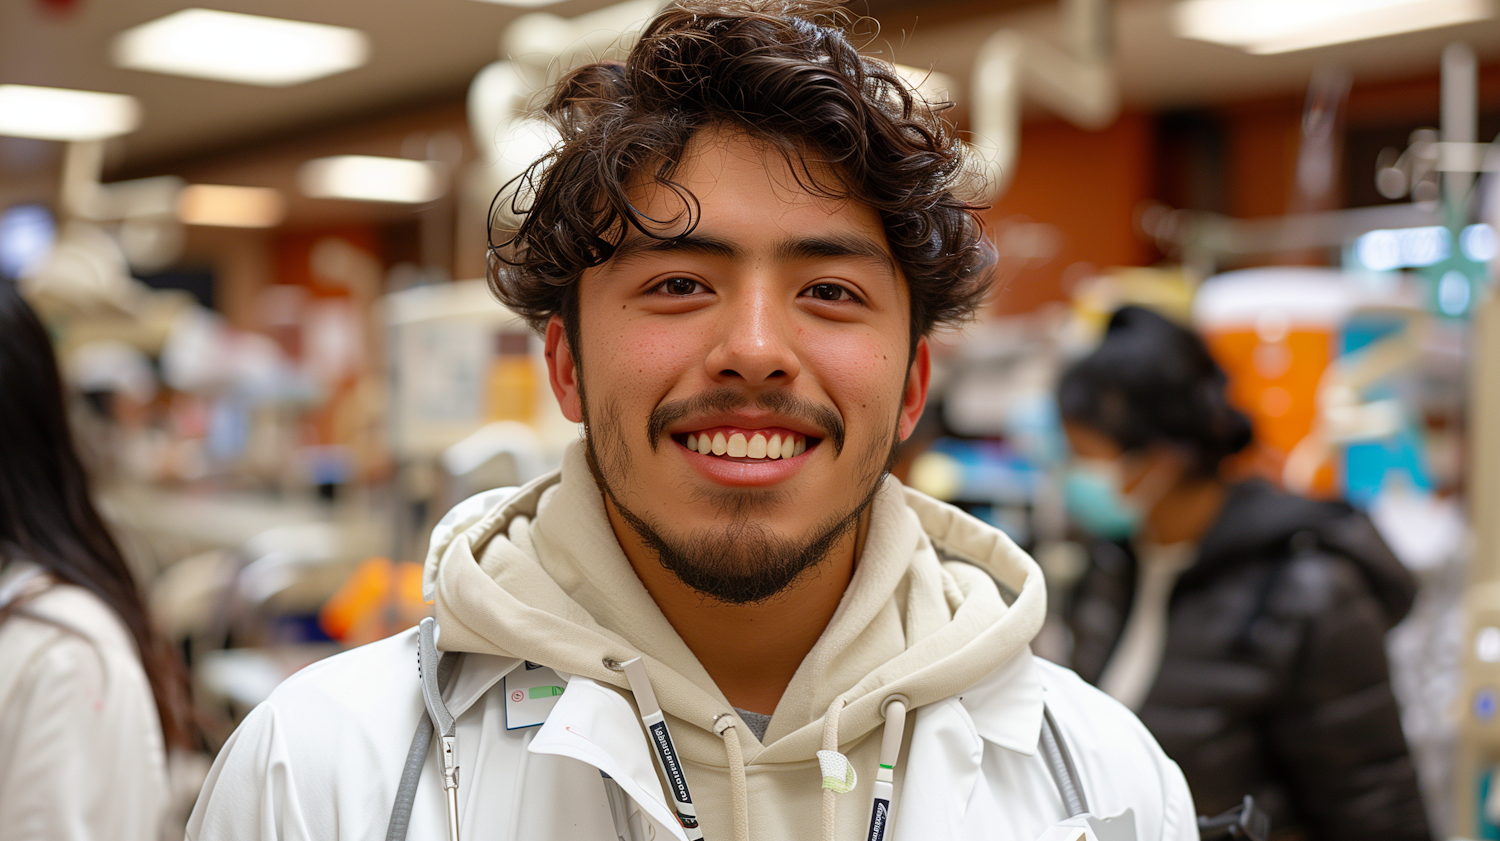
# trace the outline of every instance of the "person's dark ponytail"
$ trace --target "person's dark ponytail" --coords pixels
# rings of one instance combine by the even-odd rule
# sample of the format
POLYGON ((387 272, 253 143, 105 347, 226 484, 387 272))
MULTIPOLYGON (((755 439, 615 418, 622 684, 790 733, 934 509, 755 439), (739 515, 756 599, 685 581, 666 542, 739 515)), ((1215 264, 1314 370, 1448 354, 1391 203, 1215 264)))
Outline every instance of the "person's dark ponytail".
POLYGON ((1199 440, 1200 466, 1212 465, 1215 469, 1226 458, 1242 451, 1252 442, 1253 428, 1248 417, 1230 404, 1227 395, 1227 378, 1215 364, 1214 376, 1200 385, 1199 393, 1202 409, 1202 424, 1198 427, 1201 432, 1199 440))

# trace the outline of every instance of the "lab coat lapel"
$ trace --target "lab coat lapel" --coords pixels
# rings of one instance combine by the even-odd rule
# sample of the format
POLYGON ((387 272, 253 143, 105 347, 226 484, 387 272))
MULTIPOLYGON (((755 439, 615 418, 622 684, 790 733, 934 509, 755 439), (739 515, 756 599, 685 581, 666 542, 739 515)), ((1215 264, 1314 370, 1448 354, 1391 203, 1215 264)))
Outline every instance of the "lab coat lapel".
POLYGON ((970 716, 978 734, 983 740, 1009 750, 1028 756, 1036 754, 1043 720, 1044 698, 1040 671, 1029 649, 1024 648, 1007 661, 959 695, 958 699, 970 716))
POLYGON ((960 695, 917 710, 894 826, 896 838, 959 838, 972 822, 967 815, 975 786, 979 780, 986 742, 1028 756, 1036 754, 1043 712, 1043 692, 1040 673, 1029 650, 1024 649, 960 695))
POLYGON ((894 836, 898 838, 960 838, 968 802, 979 774, 983 751, 983 743, 968 713, 956 699, 951 698, 919 709, 916 713, 905 772, 894 814, 894 836))
POLYGON ((627 701, 617 693, 585 677, 572 675, 562 696, 528 748, 531 753, 563 756, 591 765, 613 778, 650 818, 681 841, 688 841, 672 811, 667 806, 640 721, 627 701))

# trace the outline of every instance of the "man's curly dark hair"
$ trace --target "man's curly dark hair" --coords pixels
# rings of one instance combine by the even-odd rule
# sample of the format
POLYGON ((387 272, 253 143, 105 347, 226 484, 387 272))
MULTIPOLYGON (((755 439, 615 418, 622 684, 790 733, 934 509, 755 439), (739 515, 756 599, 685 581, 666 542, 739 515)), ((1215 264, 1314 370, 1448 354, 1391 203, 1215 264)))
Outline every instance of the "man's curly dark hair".
POLYGON ((679 0, 664 7, 646 27, 624 62, 598 62, 575 69, 559 81, 542 112, 560 133, 561 141, 497 198, 496 212, 506 200, 523 220, 511 237, 497 244, 492 211, 489 282, 498 298, 540 331, 554 313, 561 316, 575 354, 579 280, 585 270, 609 261, 630 227, 659 240, 690 234, 698 220, 696 198, 671 179, 691 138, 708 127, 737 129, 783 153, 802 187, 815 195, 860 201, 879 213, 893 255, 910 285, 912 346, 935 327, 969 318, 989 288, 995 256, 977 213, 982 208, 959 197, 968 182, 963 143, 888 63, 860 55, 841 25, 848 19, 836 3, 777 0, 679 0), (644 219, 628 197, 647 175, 682 199, 682 211, 672 220, 644 219))

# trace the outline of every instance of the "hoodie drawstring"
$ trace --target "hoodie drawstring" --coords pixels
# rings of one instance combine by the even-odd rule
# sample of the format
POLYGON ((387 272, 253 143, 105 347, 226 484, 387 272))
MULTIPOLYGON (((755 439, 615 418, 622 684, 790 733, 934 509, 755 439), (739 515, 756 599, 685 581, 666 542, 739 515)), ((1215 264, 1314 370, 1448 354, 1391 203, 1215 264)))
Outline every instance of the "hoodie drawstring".
POLYGON ((734 833, 734 841, 750 841, 748 810, 748 797, 745 765, 735 717, 726 713, 715 719, 714 726, 715 732, 723 739, 729 764, 730 779, 732 796, 732 813, 734 833))
POLYGON ((817 753, 823 777, 822 814, 822 841, 833 841, 836 821, 836 794, 851 790, 858 781, 854 770, 848 759, 838 752, 840 714, 846 703, 843 698, 836 698, 830 705, 825 713, 822 734, 822 749, 817 753))

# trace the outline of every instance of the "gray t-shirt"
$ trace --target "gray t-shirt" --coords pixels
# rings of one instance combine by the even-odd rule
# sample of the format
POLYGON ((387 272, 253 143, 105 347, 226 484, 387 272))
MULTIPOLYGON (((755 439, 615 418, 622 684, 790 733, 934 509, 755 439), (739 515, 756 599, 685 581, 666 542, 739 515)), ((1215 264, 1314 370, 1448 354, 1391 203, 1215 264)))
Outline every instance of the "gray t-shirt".
POLYGON ((735 707, 736 712, 755 736, 758 741, 763 741, 766 732, 771 719, 770 715, 748 711, 735 707))

